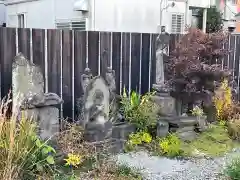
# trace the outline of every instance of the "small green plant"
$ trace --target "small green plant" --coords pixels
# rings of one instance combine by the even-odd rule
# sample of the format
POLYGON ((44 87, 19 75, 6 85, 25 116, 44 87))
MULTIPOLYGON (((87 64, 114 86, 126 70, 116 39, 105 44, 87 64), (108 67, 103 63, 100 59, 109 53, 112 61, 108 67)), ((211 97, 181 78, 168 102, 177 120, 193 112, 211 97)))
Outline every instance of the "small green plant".
POLYGON ((7 118, 6 114, 8 105, 7 106, 7 102, 3 102, 0 108, 0 166, 1 170, 0 175, 0 179, 12 180, 13 179, 22 179, 29 180, 36 179, 44 175, 49 174, 53 174, 54 157, 55 151, 52 147, 47 144, 47 141, 41 141, 37 135, 37 127, 35 123, 30 119, 26 118, 22 112, 20 120, 17 115, 16 109, 13 109, 12 117, 7 118))
POLYGON ((227 177, 231 179, 232 180, 239 180, 240 178, 240 159, 239 157, 234 159, 233 159, 231 163, 227 165, 227 166, 224 171, 227 177))
POLYGON ((169 157, 173 157, 180 156, 182 154, 181 145, 181 140, 174 134, 169 134, 166 138, 160 139, 159 143, 160 149, 163 155, 165 155, 169 157))
POLYGON ((62 173, 60 174, 55 174, 53 178, 53 180, 77 180, 80 178, 77 178, 74 174, 70 175, 67 175, 62 173))
POLYGON ((203 109, 197 106, 195 106, 191 111, 192 115, 194 116, 198 116, 199 117, 204 115, 203 109))
POLYGON ((238 140, 239 142, 240 138, 240 120, 238 119, 234 120, 232 120, 228 122, 227 123, 227 128, 229 136, 234 140, 238 140))
POLYGON ((141 132, 138 132, 130 134, 129 139, 126 144, 125 150, 128 151, 134 150, 135 147, 139 145, 143 145, 145 143, 147 144, 152 142, 152 136, 148 133, 143 131, 139 131, 141 132))
POLYGON ((117 166, 115 172, 118 177, 132 177, 132 178, 141 180, 142 179, 140 173, 138 173, 138 170, 130 167, 124 164, 117 166))
POLYGON ((147 131, 152 128, 156 126, 157 120, 157 115, 159 111, 159 108, 151 99, 154 94, 154 92, 152 93, 148 93, 142 96, 141 96, 134 91, 131 92, 130 97, 128 97, 125 89, 124 87, 123 97, 122 95, 121 102, 121 107, 120 109, 126 120, 136 125, 138 131, 147 131))

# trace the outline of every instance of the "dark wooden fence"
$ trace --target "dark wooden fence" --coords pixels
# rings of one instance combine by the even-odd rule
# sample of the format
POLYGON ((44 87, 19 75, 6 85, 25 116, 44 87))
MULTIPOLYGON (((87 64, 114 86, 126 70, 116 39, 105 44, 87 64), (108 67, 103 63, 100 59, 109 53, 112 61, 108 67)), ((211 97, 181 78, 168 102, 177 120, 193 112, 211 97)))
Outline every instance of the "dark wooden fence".
MULTIPOLYGON (((74 119, 76 116, 76 100, 83 95, 80 80, 86 66, 90 68, 94 76, 99 75, 105 75, 107 66, 115 70, 117 90, 120 95, 124 87, 129 91, 134 90, 140 93, 145 93, 152 89, 152 85, 155 81, 155 68, 156 64, 155 45, 157 34, 109 32, 77 31, 49 29, 28 29, 0 28, 0 54, 1 76, 1 97, 5 96, 11 88, 12 82, 12 63, 13 59, 18 52, 22 52, 28 59, 41 67, 45 80, 45 91, 57 93, 64 101, 61 111, 64 117, 69 117, 74 119)), ((221 62, 234 70, 233 76, 237 76, 236 80, 239 88, 239 76, 240 36, 233 35, 230 38, 229 44, 224 45, 228 48, 234 49, 226 59, 221 62)), ((175 43, 179 38, 179 35, 171 35, 171 39, 169 45, 169 52, 174 49, 175 43)))

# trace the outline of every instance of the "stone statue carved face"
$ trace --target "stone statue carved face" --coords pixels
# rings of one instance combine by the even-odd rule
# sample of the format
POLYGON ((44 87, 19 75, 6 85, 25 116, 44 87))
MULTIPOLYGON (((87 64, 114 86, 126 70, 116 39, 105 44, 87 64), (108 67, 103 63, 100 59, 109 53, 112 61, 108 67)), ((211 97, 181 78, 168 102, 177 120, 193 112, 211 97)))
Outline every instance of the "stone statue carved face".
POLYGON ((99 106, 100 104, 101 106, 104 98, 104 95, 102 91, 98 89, 97 88, 94 94, 94 104, 99 106))

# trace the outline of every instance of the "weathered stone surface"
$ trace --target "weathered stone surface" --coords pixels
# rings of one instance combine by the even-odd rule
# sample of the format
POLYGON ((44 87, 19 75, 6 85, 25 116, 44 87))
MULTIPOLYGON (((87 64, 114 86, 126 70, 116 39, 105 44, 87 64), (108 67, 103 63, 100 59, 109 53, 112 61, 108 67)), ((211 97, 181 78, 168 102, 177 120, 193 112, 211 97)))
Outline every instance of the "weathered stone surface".
POLYGON ((87 67, 84 71, 84 74, 81 75, 81 85, 84 93, 86 93, 86 89, 90 82, 93 77, 90 69, 88 68, 87 67))
POLYGON ((197 123, 198 121, 197 126, 197 130, 201 132, 205 131, 207 128, 207 119, 206 121, 207 117, 205 116, 201 116, 203 117, 197 117, 197 123))
POLYGON ((109 88, 110 94, 110 110, 111 114, 110 115, 111 121, 116 121, 117 119, 118 110, 117 101, 116 88, 115 75, 115 71, 111 69, 113 68, 108 67, 107 70, 105 77, 107 84, 109 88))
POLYGON ((92 79, 89 83, 86 88, 86 91, 83 98, 83 120, 82 125, 85 129, 86 125, 95 127, 95 125, 104 126, 104 125, 108 120, 109 122, 109 112, 110 98, 110 94, 109 89, 105 81, 102 77, 98 76, 92 79))
POLYGON ((19 53, 14 59, 12 67, 12 84, 13 104, 14 106, 19 107, 24 99, 28 96, 32 94, 36 94, 43 95, 44 93, 44 82, 42 73, 39 67, 35 66, 34 64, 29 62, 28 59, 25 58, 22 53, 19 53))
POLYGON ((37 122, 39 131, 38 130, 40 138, 45 140, 48 139, 54 139, 55 135, 59 132, 60 127, 59 126, 59 118, 58 120, 59 114, 59 109, 55 107, 49 106, 46 107, 36 108, 31 109, 27 109, 22 111, 24 114, 28 119, 32 119, 33 121, 37 122))
POLYGON ((157 137, 163 138, 167 136, 169 132, 169 123, 168 122, 163 120, 159 120, 157 124, 157 137))
POLYGON ((117 139, 123 140, 127 140, 130 134, 136 131, 136 127, 132 124, 131 124, 124 122, 125 123, 114 124, 112 134, 112 138, 117 139))
POLYGON ((13 69, 12 73, 13 79, 12 78, 13 86, 13 108, 20 108, 20 109, 27 119, 31 119, 38 123, 39 130, 39 134, 42 139, 48 139, 53 138, 55 134, 59 132, 59 110, 53 106, 63 103, 62 99, 58 95, 54 93, 44 93, 44 82, 43 75, 40 68, 32 63, 30 63, 20 52, 15 58, 13 64, 13 69))
POLYGON ((175 103, 175 99, 170 96, 167 95, 165 96, 156 95, 152 98, 155 103, 159 105, 161 109, 160 112, 161 110, 161 115, 168 116, 176 116, 176 110, 175 103))
POLYGON ((28 96, 24 99, 23 100, 21 107, 23 109, 40 108, 40 107, 53 106, 58 105, 63 103, 63 101, 57 94, 53 93, 38 94, 34 93, 36 94, 30 94, 32 95, 28 96))
POLYGON ((94 124, 95 126, 87 124, 85 128, 84 139, 87 141, 91 142, 104 141, 106 139, 111 138, 112 132, 112 122, 108 121, 104 124, 104 126, 98 124, 94 124))
POLYGON ((175 127, 179 128, 180 127, 193 126, 197 125, 197 118, 193 116, 162 116, 158 118, 160 119, 159 120, 165 121, 169 123, 170 127, 175 127))

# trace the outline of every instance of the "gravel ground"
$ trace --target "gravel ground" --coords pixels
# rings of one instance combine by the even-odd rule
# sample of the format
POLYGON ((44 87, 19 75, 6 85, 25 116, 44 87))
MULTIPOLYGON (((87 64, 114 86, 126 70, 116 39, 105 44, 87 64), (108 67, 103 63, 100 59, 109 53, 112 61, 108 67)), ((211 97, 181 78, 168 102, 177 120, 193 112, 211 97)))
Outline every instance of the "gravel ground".
POLYGON ((186 160, 182 160, 170 159, 163 157, 158 157, 150 156, 145 152, 141 152, 125 154, 120 154, 115 157, 119 164, 124 164, 130 167, 134 168, 139 169, 144 179, 149 180, 222 180, 225 178, 220 176, 226 164, 234 157, 240 154, 240 149, 236 149, 222 157, 218 158, 206 158, 201 157, 193 159, 186 160))

